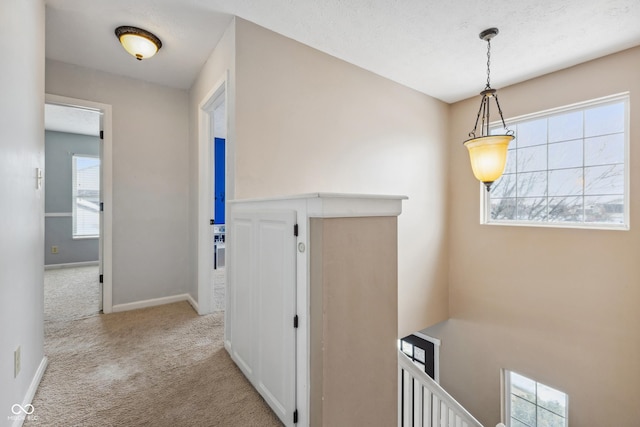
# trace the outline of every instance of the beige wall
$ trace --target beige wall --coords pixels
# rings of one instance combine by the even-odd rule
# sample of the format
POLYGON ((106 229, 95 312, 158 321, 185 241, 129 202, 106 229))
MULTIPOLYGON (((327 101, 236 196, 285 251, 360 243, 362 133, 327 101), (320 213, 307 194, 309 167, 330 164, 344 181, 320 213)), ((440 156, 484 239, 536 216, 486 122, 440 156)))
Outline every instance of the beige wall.
POLYGON ((479 225, 479 185, 472 176, 466 151, 462 146, 476 113, 479 100, 475 98, 453 105, 451 122, 450 297, 451 320, 429 331, 442 339, 441 358, 441 376, 443 385, 486 425, 495 425, 500 419, 500 368, 511 369, 569 393, 570 425, 575 426, 638 426, 640 415, 637 387, 640 382, 640 230, 640 170, 637 166, 640 162, 640 109, 633 104, 640 91, 640 47, 629 50, 500 90, 501 105, 508 116, 516 116, 626 91, 631 91, 631 231, 615 231, 491 226, 479 225))
POLYGON ((236 19, 236 197, 241 198, 320 192, 403 194, 408 196, 399 219, 399 329, 401 336, 448 318, 446 221, 448 153, 447 127, 449 107, 441 102, 243 20, 236 19))
POLYGON ((15 417, 11 410, 13 404, 29 403, 32 396, 28 395, 33 380, 40 381, 37 373, 44 356, 43 296, 44 244, 44 191, 36 188, 36 168, 44 169, 44 62, 45 40, 45 8, 43 0, 3 0, 0 4, 0 55, 3 59, 0 71, 0 191, 0 291, 0 425, 4 427, 19 425, 11 417, 15 417), (14 378, 14 352, 19 346, 21 350, 21 372, 14 378), (16 34, 20 34, 20 43, 15 42, 16 34))
POLYGON ((393 426, 397 421, 397 251, 395 246, 385 244, 397 241, 397 217, 368 217, 364 218, 314 218, 310 219, 311 333, 311 346, 310 423, 311 427, 330 426, 393 426))
POLYGON ((60 62, 48 60, 46 64, 46 93, 112 105, 113 148, 113 305, 188 293, 188 194, 188 151, 188 93, 184 91, 60 62))

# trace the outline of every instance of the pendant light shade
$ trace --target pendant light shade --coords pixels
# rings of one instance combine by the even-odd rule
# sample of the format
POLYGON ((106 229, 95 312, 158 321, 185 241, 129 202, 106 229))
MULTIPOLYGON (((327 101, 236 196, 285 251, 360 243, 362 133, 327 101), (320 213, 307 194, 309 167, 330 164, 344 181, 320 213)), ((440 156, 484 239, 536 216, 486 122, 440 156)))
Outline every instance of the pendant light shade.
POLYGON ((147 31, 136 27, 128 26, 122 26, 115 29, 115 33, 125 50, 137 59, 140 60, 149 58, 155 55, 162 46, 162 43, 158 37, 147 31))
POLYGON ((469 134, 470 139, 464 142, 469 152, 472 169, 475 177, 484 184, 489 192, 493 182, 500 178, 504 171, 506 164, 508 145, 515 137, 513 131, 508 130, 505 123, 500 105, 498 101, 497 91, 490 86, 490 40, 499 33, 497 28, 491 28, 480 33, 480 38, 488 42, 487 59, 487 83, 485 89, 481 93, 482 97, 474 128, 469 134), (500 135, 491 135, 489 127, 490 123, 490 112, 492 100, 494 101, 500 116, 506 134, 500 135), (476 135, 477 127, 480 122, 480 136, 476 135))
POLYGON ((488 136, 469 140, 464 143, 469 152, 472 169, 475 177, 486 185, 488 190, 493 182, 500 178, 506 166, 507 151, 509 144, 514 137, 510 135, 497 135, 493 136, 488 136))

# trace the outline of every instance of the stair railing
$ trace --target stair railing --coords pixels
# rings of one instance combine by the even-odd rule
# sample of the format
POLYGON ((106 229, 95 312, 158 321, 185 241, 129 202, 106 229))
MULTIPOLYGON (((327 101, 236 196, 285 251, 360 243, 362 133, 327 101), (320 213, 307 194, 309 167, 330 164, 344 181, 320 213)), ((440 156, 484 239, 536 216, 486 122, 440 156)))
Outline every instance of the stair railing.
POLYGON ((481 423, 472 416, 468 411, 429 376, 412 362, 405 354, 398 350, 398 365, 399 369, 398 382, 399 397, 398 408, 398 427, 483 427, 481 423))

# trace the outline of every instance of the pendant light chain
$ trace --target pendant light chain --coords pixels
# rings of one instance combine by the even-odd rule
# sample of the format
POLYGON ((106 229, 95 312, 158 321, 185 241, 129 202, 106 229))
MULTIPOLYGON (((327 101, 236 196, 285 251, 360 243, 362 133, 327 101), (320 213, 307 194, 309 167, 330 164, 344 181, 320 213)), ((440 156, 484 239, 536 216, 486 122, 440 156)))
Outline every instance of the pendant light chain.
POLYGON ((491 39, 487 40, 487 83, 485 89, 491 89, 490 84, 490 59, 491 59, 490 55, 491 45, 491 39))

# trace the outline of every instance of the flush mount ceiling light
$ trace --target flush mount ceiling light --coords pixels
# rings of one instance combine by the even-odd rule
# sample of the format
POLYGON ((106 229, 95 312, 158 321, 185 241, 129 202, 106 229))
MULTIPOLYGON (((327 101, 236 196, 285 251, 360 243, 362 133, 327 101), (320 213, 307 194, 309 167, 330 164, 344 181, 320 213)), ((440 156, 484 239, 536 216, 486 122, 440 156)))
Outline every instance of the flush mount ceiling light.
POLYGON ((162 43, 160 39, 150 32, 136 27, 128 26, 121 26, 115 29, 115 34, 126 51, 139 60, 146 59, 151 57, 156 54, 158 50, 162 47, 162 43))
POLYGON ((487 191, 489 191, 493 182, 500 178, 506 165, 507 151, 509 144, 515 137, 514 132, 508 129, 504 121, 503 114, 498 100, 497 91, 490 86, 490 41, 499 32, 497 28, 490 28, 480 33, 479 37, 487 42, 487 82, 484 90, 480 93, 482 97, 474 128, 469 134, 470 138, 463 143, 468 149, 473 172, 476 178, 485 184, 487 191), (505 134, 490 135, 490 104, 491 98, 495 101, 505 134), (475 135, 480 121, 480 135, 475 135))

